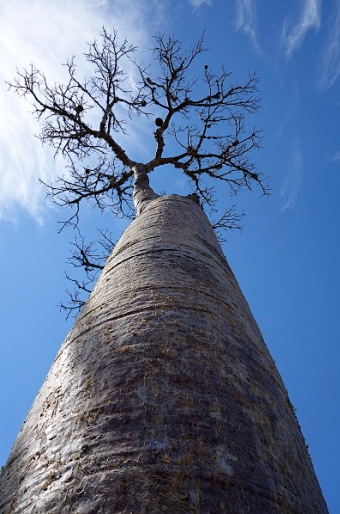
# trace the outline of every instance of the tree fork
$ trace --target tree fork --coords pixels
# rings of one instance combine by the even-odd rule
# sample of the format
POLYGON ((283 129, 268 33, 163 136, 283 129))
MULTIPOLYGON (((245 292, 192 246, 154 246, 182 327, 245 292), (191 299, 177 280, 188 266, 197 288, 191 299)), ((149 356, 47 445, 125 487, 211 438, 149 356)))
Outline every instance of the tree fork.
POLYGON ((219 246, 210 224, 199 205, 191 199, 173 195, 148 199, 147 173, 137 165, 134 170, 136 177, 135 200, 140 212, 117 244, 83 310, 60 350, 18 436, 0 479, 0 513, 99 513, 185 513, 218 514, 222 513, 325 514, 327 510, 295 415, 284 386, 236 280, 219 246))

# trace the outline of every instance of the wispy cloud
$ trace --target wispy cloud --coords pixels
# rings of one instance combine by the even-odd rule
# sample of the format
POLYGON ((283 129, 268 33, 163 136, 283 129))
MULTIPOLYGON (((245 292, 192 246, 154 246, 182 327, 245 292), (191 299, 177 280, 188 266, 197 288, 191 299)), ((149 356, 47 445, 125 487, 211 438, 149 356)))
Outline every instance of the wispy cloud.
POLYGON ((337 162, 340 161, 340 151, 336 151, 329 159, 329 161, 333 162, 337 162))
MULTIPOLYGON (((113 26, 118 29, 119 34, 140 47, 149 48, 150 25, 147 21, 148 15, 147 9, 152 8, 153 0, 148 3, 148 8, 136 0, 65 0, 32 0, 27 3, 20 0, 0 0, 0 50, 1 54, 0 83, 0 218, 12 218, 15 211, 20 207, 40 221, 46 208, 45 194, 39 183, 39 179, 50 182, 63 171, 63 162, 54 160, 52 153, 47 147, 42 148, 34 134, 39 133, 39 128, 29 111, 29 104, 11 92, 7 91, 6 80, 13 80, 17 69, 27 68, 33 62, 35 66, 43 70, 53 80, 62 80, 61 74, 63 69, 60 65, 73 55, 81 57, 87 49, 86 43, 93 41, 94 37, 99 35, 104 24, 110 30, 113 26)), ((86 75, 86 64, 80 62, 80 72, 86 75)), ((157 4, 155 0, 153 20, 158 17, 157 4)), ((133 133, 131 139, 138 139, 137 133, 133 133)))
POLYGON ((335 13, 333 17, 333 22, 332 27, 329 33, 329 38, 328 43, 323 55, 320 82, 320 86, 323 88, 330 88, 336 81, 340 74, 340 0, 335 0, 335 13))
POLYGON ((212 4, 212 0, 189 0, 190 3, 195 9, 198 8, 203 5, 207 5, 211 6, 212 4))
POLYGON ((301 44, 309 30, 312 29, 319 30, 321 19, 321 4, 322 0, 305 0, 301 12, 300 17, 296 22, 286 18, 284 22, 282 33, 282 42, 285 48, 285 53, 288 58, 294 53, 301 44))
POLYGON ((255 0, 237 0, 236 6, 237 10, 235 25, 237 30, 241 30, 250 40, 252 44, 254 49, 258 54, 262 55, 262 51, 259 44, 258 39, 257 33, 256 12, 256 7, 255 0))
POLYGON ((282 212, 295 207, 302 178, 302 156, 301 151, 299 145, 297 141, 295 141, 292 148, 290 161, 287 167, 287 173, 280 195, 283 199, 284 203, 281 209, 282 212))

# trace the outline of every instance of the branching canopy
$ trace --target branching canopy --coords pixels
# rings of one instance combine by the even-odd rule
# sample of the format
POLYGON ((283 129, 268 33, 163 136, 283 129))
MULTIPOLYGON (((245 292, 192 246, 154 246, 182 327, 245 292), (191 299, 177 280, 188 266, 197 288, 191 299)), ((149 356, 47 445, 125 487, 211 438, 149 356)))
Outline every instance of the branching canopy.
MULTIPOLYGON (((108 33, 104 28, 100 38, 89 45, 85 58, 92 67, 92 75, 84 80, 80 79, 75 59, 70 59, 66 64, 67 79, 65 83, 49 83, 43 72, 33 67, 18 73, 15 81, 9 85, 15 92, 29 99, 33 106, 33 112, 41 126, 40 140, 54 147, 55 153, 64 156, 67 162, 68 172, 54 183, 47 186, 50 197, 59 205, 70 207, 72 213, 65 224, 78 224, 80 204, 85 200, 92 200, 102 210, 108 207, 115 213, 127 213, 131 205, 131 183, 136 157, 121 144, 122 136, 129 134, 129 127, 137 118, 154 120, 154 145, 150 150, 150 159, 144 163, 148 173, 166 165, 171 165, 184 173, 203 200, 209 204, 212 200, 211 182, 223 183, 232 194, 243 188, 251 188, 256 184, 265 195, 268 191, 266 183, 249 158, 251 150, 260 147, 260 138, 257 129, 249 129, 246 123, 246 116, 257 111, 259 103, 257 95, 258 79, 250 74, 244 83, 233 82, 230 73, 223 68, 217 75, 207 64, 199 65, 200 58, 205 52, 203 36, 190 51, 183 50, 181 43, 173 36, 167 37, 162 34, 155 36, 151 59, 152 64, 146 65, 137 61, 137 48, 126 41, 120 42, 116 32, 108 33)), ((94 270, 97 265, 89 259, 82 264, 94 270)), ((222 219, 228 227, 233 219, 227 216, 222 219)))

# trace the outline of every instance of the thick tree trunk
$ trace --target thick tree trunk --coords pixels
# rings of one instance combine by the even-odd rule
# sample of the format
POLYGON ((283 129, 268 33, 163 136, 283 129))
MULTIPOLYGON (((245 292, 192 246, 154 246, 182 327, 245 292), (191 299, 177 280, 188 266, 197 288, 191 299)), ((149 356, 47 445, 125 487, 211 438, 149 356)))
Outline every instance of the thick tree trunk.
POLYGON ((84 514, 115 513, 154 514, 164 513, 239 514, 243 513, 322 514, 327 511, 300 429, 285 389, 246 302, 218 244, 208 221, 201 208, 192 199, 176 196, 158 197, 145 201, 140 214, 123 235, 108 261, 89 300, 60 350, 20 432, 1 476, 0 513, 63 513, 84 514))

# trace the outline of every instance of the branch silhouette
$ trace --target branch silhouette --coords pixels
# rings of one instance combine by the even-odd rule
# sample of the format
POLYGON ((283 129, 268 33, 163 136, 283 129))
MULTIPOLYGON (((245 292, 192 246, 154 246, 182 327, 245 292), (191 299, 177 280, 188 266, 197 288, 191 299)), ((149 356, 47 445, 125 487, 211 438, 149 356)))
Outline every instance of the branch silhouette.
MULTIPOLYGON (((150 57, 150 64, 146 65, 138 61, 137 48, 126 40, 120 41, 116 31, 109 33, 104 27, 101 36, 90 45, 84 55, 92 70, 92 74, 84 80, 80 80, 76 60, 73 56, 65 65, 67 80, 63 83, 51 83, 42 71, 32 65, 29 69, 17 72, 15 80, 8 84, 10 88, 31 102, 33 111, 41 126, 39 137, 44 144, 48 144, 66 160, 66 173, 51 184, 45 184, 48 194, 54 203, 70 208, 70 215, 61 225, 61 230, 66 226, 79 227, 80 206, 86 201, 91 201, 102 211, 109 209, 115 215, 133 216, 132 194, 134 170, 141 164, 120 143, 122 135, 126 135, 136 119, 154 120, 154 146, 150 145, 150 156, 142 165, 146 175, 167 165, 171 165, 183 172, 202 201, 213 208, 216 184, 224 184, 227 194, 232 195, 244 188, 251 189, 256 185, 262 194, 269 194, 267 182, 250 158, 252 151, 261 148, 260 132, 246 123, 248 115, 256 113, 259 106, 257 76, 249 75, 243 83, 233 82, 231 73, 223 68, 217 73, 208 65, 199 63, 207 52, 204 46, 204 34, 190 50, 184 50, 182 43, 173 36, 156 35, 150 57)), ((93 247, 83 243, 84 259, 79 261, 73 253, 73 263, 95 272, 102 266, 102 261, 95 258, 96 252, 86 256, 93 247)), ((239 228, 239 219, 229 207, 219 221, 219 228, 239 228)))

